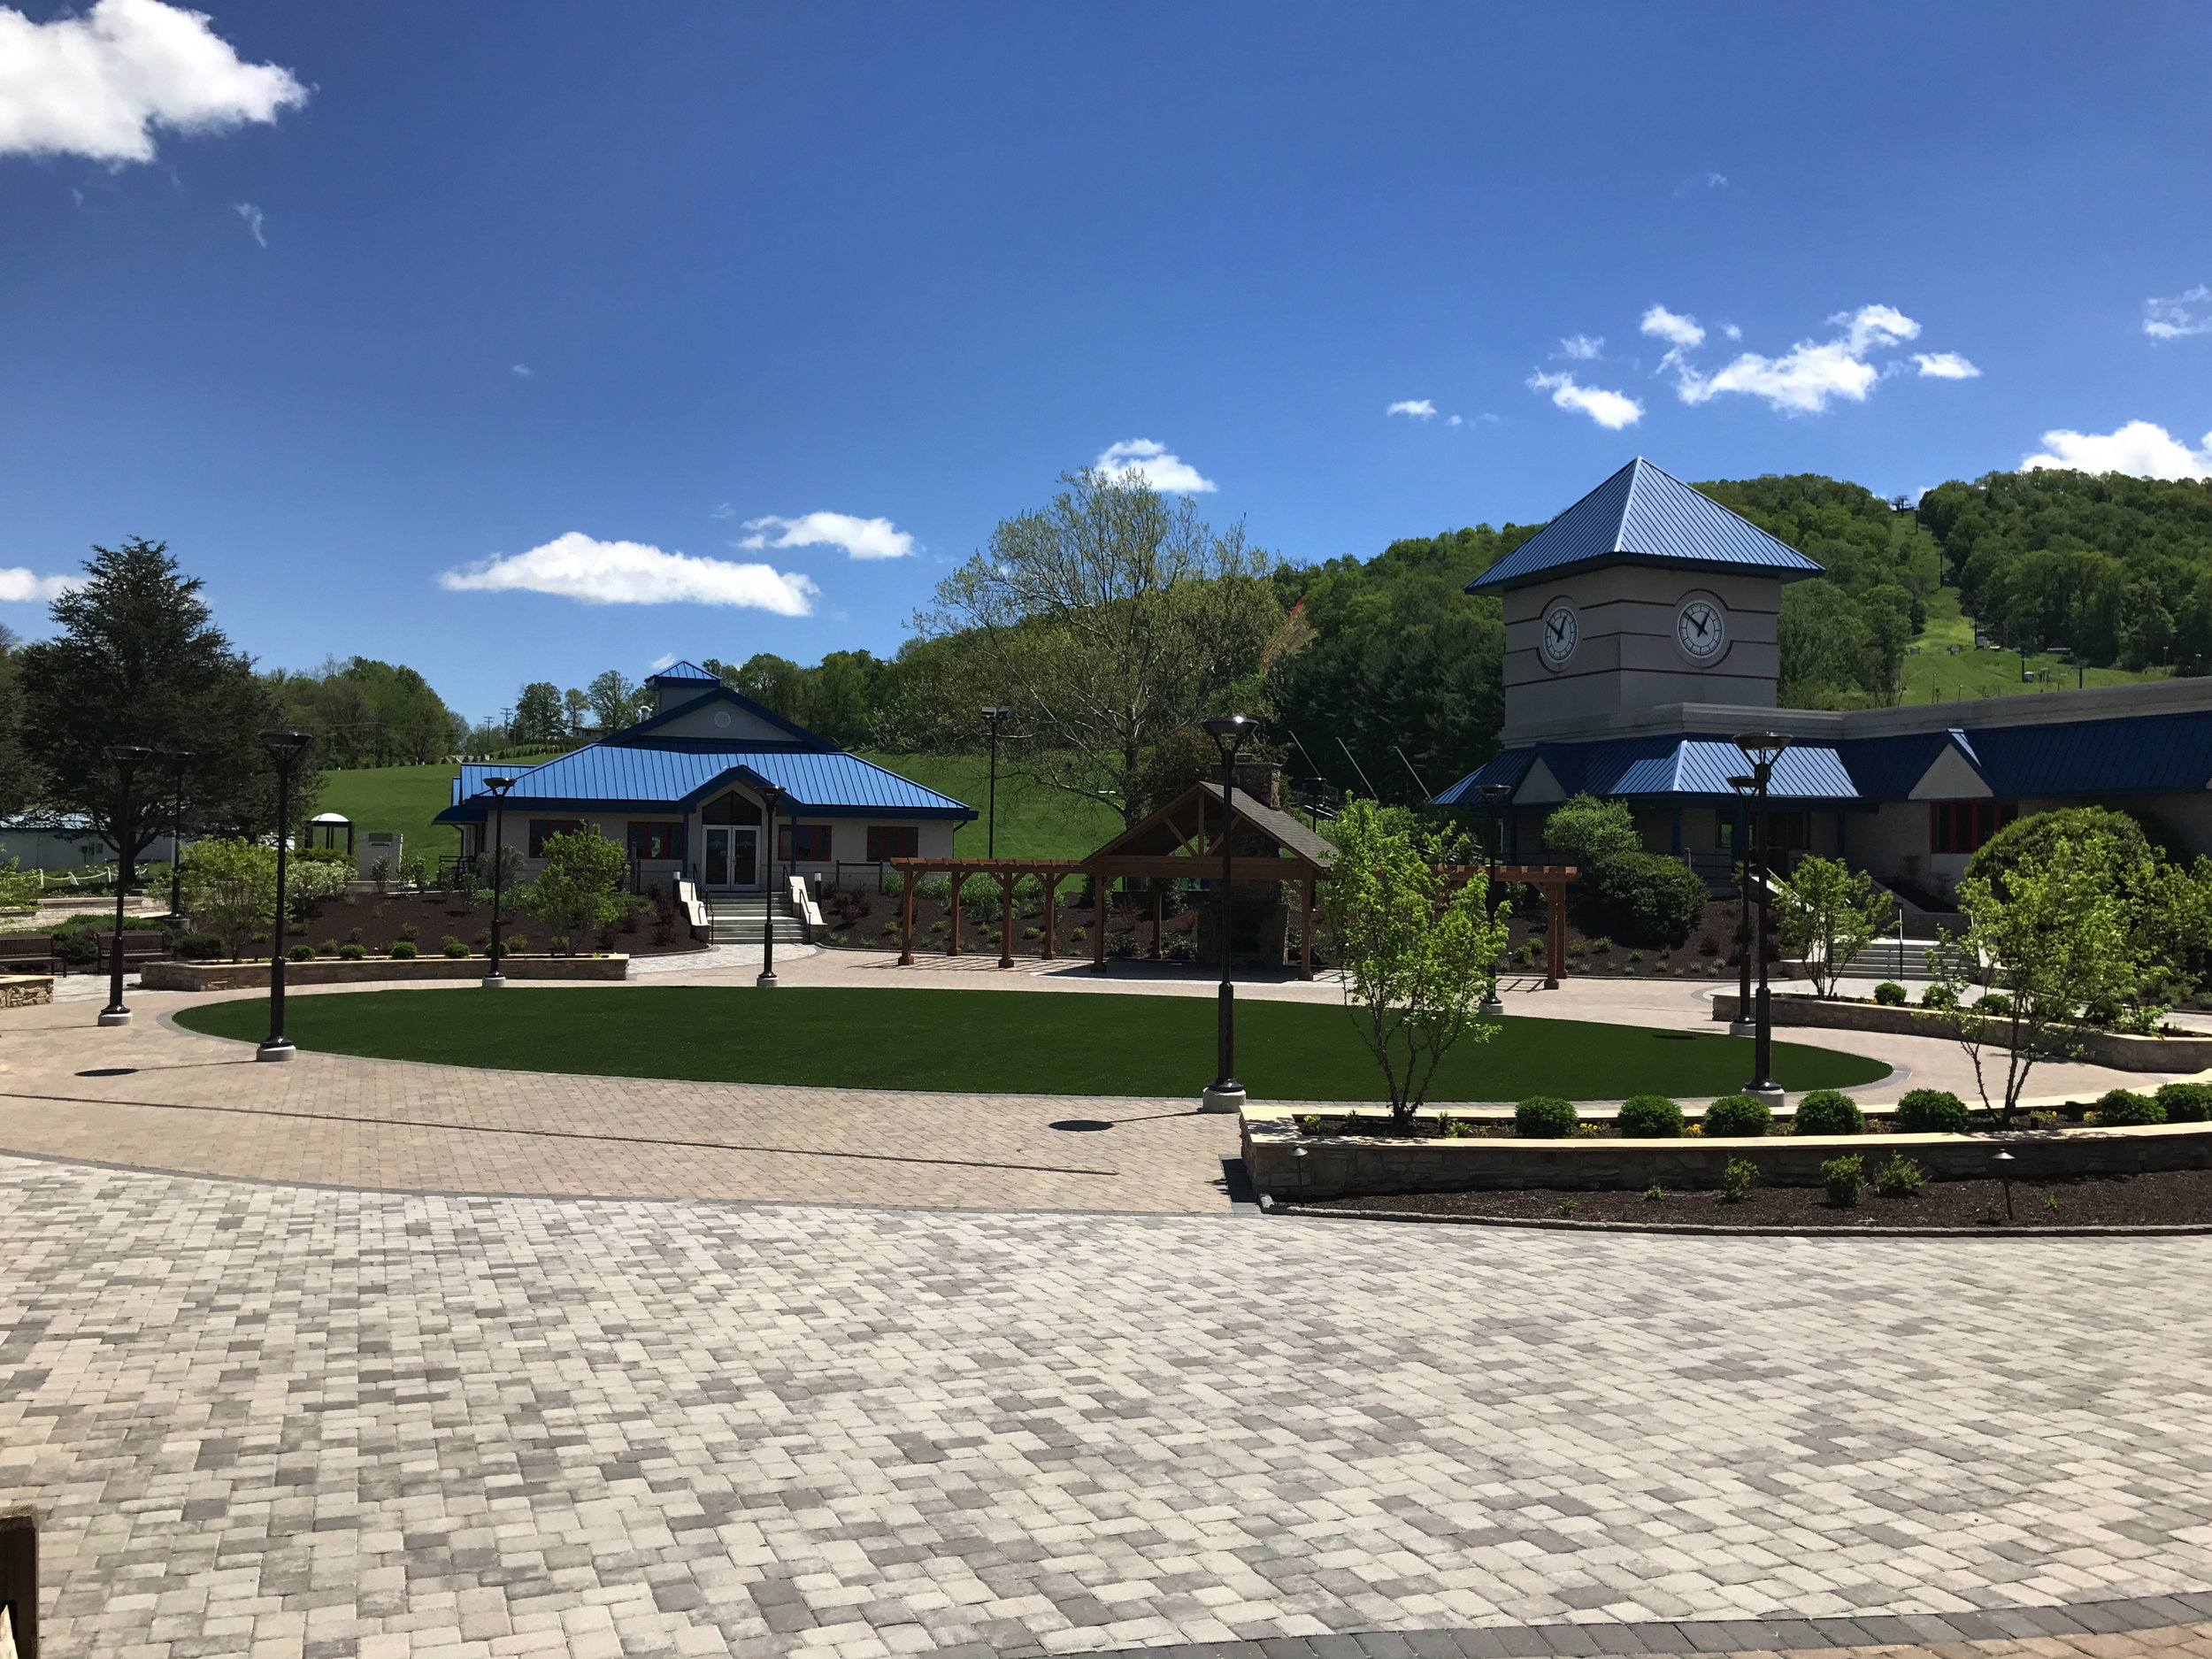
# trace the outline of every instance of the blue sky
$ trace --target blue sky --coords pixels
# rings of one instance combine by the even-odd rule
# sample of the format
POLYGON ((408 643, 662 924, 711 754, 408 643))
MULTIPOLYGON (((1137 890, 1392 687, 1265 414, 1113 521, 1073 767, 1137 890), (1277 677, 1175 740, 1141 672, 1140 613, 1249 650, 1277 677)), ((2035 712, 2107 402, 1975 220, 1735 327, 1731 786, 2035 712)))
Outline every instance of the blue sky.
POLYGON ((1299 6, 219 5, 204 22, 150 0, 0 13, 0 622, 35 637, 45 591, 97 541, 168 539, 238 642, 269 666, 357 652, 412 664, 471 716, 499 709, 523 680, 646 672, 657 657, 895 649, 937 578, 1071 469, 1114 453, 1199 493, 1204 514, 1295 560, 1375 552, 1394 536, 1551 515, 1636 452, 1688 479, 1817 470, 1893 494, 2047 455, 2125 470, 2212 475, 2212 225, 2200 178, 2212 115, 2200 82, 2212 19, 2203 7, 1299 6))

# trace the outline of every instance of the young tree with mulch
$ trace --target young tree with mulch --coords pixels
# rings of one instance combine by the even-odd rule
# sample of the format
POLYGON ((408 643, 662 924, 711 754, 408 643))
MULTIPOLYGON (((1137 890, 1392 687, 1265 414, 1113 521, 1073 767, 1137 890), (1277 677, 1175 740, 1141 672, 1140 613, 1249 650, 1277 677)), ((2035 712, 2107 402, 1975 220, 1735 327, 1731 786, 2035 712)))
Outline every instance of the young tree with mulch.
POLYGON ((1802 959, 1818 996, 1833 997, 1844 969, 1887 926, 1895 902, 1878 887, 1870 873, 1852 871, 1841 861, 1806 856, 1778 891, 1782 910, 1781 926, 1786 949, 1802 959))

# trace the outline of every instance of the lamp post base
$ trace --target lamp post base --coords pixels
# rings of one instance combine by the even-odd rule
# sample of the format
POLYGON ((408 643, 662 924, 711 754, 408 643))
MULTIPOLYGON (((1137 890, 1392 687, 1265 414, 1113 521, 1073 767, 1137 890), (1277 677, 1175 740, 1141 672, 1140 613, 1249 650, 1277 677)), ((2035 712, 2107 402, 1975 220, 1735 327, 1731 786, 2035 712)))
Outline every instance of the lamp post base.
POLYGON ((1729 1023, 1727 1034, 1733 1037, 1747 1037, 1755 1036, 1757 1029, 1755 1020, 1740 1019, 1729 1023))
POLYGON ((1770 1080, 1755 1080, 1743 1086, 1740 1092, 1759 1100, 1771 1110, 1779 1110, 1785 1103, 1785 1092, 1780 1085, 1770 1080))
POLYGON ((1478 1005, 1478 1015, 1486 1018, 1502 1018, 1505 1012, 1505 1005, 1500 998, 1494 995, 1483 999, 1478 1005))
POLYGON ((298 1052, 295 1045, 288 1039, 264 1041, 257 1048, 256 1060, 263 1062, 288 1062, 293 1060, 298 1052))
POLYGON ((1247 1102, 1247 1093, 1240 1083, 1230 1080, 1209 1087, 1204 1092, 1199 1110, 1202 1113, 1224 1114, 1241 1112, 1247 1102))
POLYGON ((510 981, 503 975, 495 972, 481 977, 480 984, 483 988, 493 989, 505 988, 510 981))
POLYGON ((780 982, 772 970, 764 970, 757 976, 756 985, 759 988, 775 988, 780 982))
POLYGON ((97 1018, 97 1025, 102 1027, 128 1026, 132 1022, 132 1011, 127 1008, 102 1010, 97 1018))

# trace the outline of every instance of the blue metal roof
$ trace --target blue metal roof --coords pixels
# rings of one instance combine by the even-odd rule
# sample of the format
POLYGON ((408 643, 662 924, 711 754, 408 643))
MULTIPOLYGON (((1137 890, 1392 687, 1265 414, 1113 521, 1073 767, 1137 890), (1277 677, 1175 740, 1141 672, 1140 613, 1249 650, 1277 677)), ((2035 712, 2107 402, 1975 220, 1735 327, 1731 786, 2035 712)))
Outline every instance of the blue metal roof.
MULTIPOLYGON (((1508 783, 1518 788, 1539 757, 1567 795, 1586 793, 1603 798, 1640 797, 1736 798, 1727 779, 1747 772, 1749 764, 1731 739, 1701 737, 1686 739, 1662 736, 1583 743, 1548 743, 1505 752, 1433 798, 1437 805, 1479 806, 1481 783, 1508 783)), ((1799 803, 1855 803, 1863 796, 1834 746, 1793 744, 1778 757, 1770 778, 1770 799, 1799 803)))
POLYGON ((1485 806, 1479 790, 1481 785, 1501 783, 1517 788, 1536 758, 1536 750, 1532 748, 1507 749, 1434 796, 1432 804, 1445 806, 1485 806))
POLYGON ((1976 728, 1972 733, 1973 753, 1993 793, 2002 798, 2203 792, 2212 781, 2212 713, 2185 712, 2129 718, 1976 728))
POLYGON ((664 681, 700 681, 719 684, 719 677, 687 661, 680 661, 673 664, 648 676, 647 683, 650 684, 664 681))
MULTIPOLYGON (((506 801, 516 807, 611 805, 645 808, 687 809, 734 784, 766 782, 782 790, 796 810, 844 816, 976 818, 975 810, 849 753, 773 747, 594 743, 518 774, 506 801)), ((439 821, 477 821, 492 803, 481 791, 485 777, 503 775, 499 766, 465 764, 455 787, 456 801, 439 821)))
POLYGON ((1654 563, 1686 568, 1747 572, 1792 580, 1822 574, 1822 565, 1639 457, 1549 522, 1546 527, 1467 585, 1470 592, 1502 591, 1573 571, 1620 563, 1654 563))
POLYGON ((663 726, 711 702, 726 702, 773 726, 790 733, 795 741, 825 751, 834 751, 837 746, 716 680, 697 695, 634 723, 611 736, 609 742, 629 743, 645 737, 663 726))

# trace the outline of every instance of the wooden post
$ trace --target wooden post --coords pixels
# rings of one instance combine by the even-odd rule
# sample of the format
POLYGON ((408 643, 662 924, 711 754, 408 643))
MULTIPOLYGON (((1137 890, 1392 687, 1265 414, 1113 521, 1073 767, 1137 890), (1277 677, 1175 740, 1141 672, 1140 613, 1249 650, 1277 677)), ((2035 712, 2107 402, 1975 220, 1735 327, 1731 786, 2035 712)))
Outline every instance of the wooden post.
POLYGON ((1164 958, 1162 931, 1164 920, 1164 904, 1159 879, 1156 877, 1148 879, 1151 894, 1151 918, 1153 933, 1149 954, 1150 959, 1160 960, 1164 958))
POLYGON ((1016 921, 1014 894, 1016 877, 1010 870, 1002 870, 999 876, 1002 897, 1002 948, 999 967, 1010 969, 1013 964, 1013 941, 1016 921))
POLYGON ((1093 961, 1092 968, 1094 973, 1102 973, 1106 971, 1105 945, 1107 914, 1106 878, 1095 872, 1092 872, 1094 907, 1094 914, 1093 961))
POLYGON ((961 919, 959 902, 965 878, 965 873, 956 869, 949 872, 949 901, 948 924, 949 937, 949 955, 957 957, 961 953, 961 919))
POLYGON ((1302 913, 1301 979, 1310 981, 1313 979, 1312 956, 1312 941, 1316 883, 1313 879, 1309 878, 1302 882, 1302 913))
POLYGON ((1548 914, 1547 938, 1547 971, 1546 989, 1558 989, 1564 965, 1566 926, 1565 910, 1565 880, 1554 879, 1545 884, 1548 914))
POLYGON ((902 945, 900 965, 913 965, 912 944, 915 913, 915 888, 918 879, 918 872, 910 868, 902 872, 904 878, 902 902, 902 945))
POLYGON ((1056 890, 1064 877, 1058 873, 1044 875, 1045 914, 1042 930, 1043 942, 1041 956, 1044 960, 1056 959, 1056 930, 1057 918, 1056 890))

